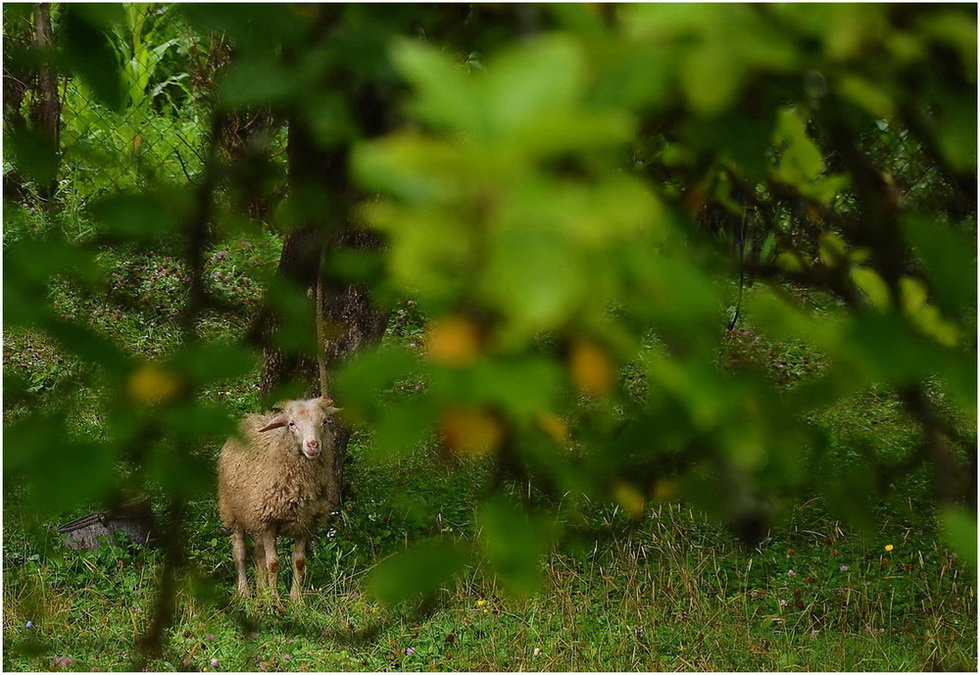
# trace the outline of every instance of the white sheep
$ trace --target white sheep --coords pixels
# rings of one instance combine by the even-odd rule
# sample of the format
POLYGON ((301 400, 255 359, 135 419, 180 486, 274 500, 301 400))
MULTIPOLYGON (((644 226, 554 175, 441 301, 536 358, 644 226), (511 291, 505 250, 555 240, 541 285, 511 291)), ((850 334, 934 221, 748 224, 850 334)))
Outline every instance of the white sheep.
POLYGON ((307 542, 339 504, 340 490, 333 467, 333 435, 328 426, 330 417, 338 411, 327 398, 283 403, 281 412, 250 415, 241 422, 238 433, 225 442, 218 460, 218 505, 222 522, 232 530, 231 544, 238 577, 238 592, 242 597, 249 594, 246 570, 246 532, 253 537, 255 544, 256 589, 270 589, 273 597, 278 602, 278 577, 279 565, 276 543, 279 536, 293 537, 292 563, 293 573, 290 599, 297 602, 301 597, 301 586, 305 571, 307 542))

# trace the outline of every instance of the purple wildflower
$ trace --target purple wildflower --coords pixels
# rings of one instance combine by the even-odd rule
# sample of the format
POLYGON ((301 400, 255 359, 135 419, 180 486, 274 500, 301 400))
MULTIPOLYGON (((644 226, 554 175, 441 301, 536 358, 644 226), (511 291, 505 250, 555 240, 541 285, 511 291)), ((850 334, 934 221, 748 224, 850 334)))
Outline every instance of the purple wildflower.
POLYGON ((849 567, 845 565, 841 565, 839 568, 839 571, 842 572, 847 572, 849 571, 849 567))
POLYGON ((414 647, 409 647, 405 649, 405 654, 407 655, 411 655, 415 653, 415 651, 414 647))
POLYGON ((219 660, 215 657, 210 660, 210 665, 215 668, 219 666, 219 660))
POLYGON ((26 628, 30 629, 34 628, 34 622, 30 620, 28 620, 25 625, 26 628))
POLYGON ((787 575, 791 577, 794 577, 798 574, 793 570, 791 569, 787 571, 787 575))
POLYGON ((788 603, 787 602, 786 600, 782 599, 778 600, 780 608, 781 607, 786 607, 788 603))

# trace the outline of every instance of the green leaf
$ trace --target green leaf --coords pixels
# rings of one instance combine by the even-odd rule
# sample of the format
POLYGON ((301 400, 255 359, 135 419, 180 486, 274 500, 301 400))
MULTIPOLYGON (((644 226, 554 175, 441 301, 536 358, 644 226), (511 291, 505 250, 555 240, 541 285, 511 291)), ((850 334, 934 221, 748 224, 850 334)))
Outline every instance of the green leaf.
POLYGON ((569 36, 549 35, 511 49, 492 61, 488 67, 483 82, 483 102, 490 117, 493 132, 500 136, 512 133, 539 119, 570 108, 575 100, 583 93, 585 85, 585 62, 579 45, 569 36))
POLYGON ((423 370, 423 366, 413 354, 404 348, 387 346, 360 351, 354 358, 344 363, 336 375, 337 402, 356 417, 368 414, 376 410, 380 405, 379 396, 400 380, 423 370))
POLYGON ((477 518, 481 531, 480 541, 486 555, 489 566, 510 593, 520 596, 528 595, 539 588, 541 580, 541 561, 553 541, 554 530, 542 517, 534 517, 524 513, 512 504, 501 494, 483 503, 477 518))
POLYGON ((257 364, 256 354, 241 345, 232 343, 210 342, 202 342, 180 351, 172 357, 170 364, 177 371, 191 378, 200 386, 206 386, 218 382, 233 380, 243 377, 255 371, 257 364))
POLYGON ((776 236, 774 232, 769 232, 766 235, 760 247, 759 256, 759 262, 764 264, 770 262, 773 258, 776 246, 776 236))
POLYGON ((467 74, 464 67, 428 44, 415 41, 399 40, 391 47, 391 58, 396 67, 416 88, 416 95, 411 108, 420 118, 435 125, 470 131, 479 134, 486 129, 486 115, 472 80, 467 74))
POLYGON ((510 318, 510 329, 514 335, 528 336, 538 331, 556 327, 569 317, 574 306, 588 287, 585 265, 578 250, 559 234, 552 234, 541 228, 508 229, 496 235, 491 244, 487 266, 481 287, 481 295, 510 318), (514 299, 520 297, 522 302, 514 303, 514 299))
POLYGON ((141 194, 118 194, 93 203, 90 209, 93 218, 101 223, 107 233, 114 236, 135 241, 152 242, 175 232, 180 224, 178 214, 174 211, 172 199, 165 198, 161 195, 141 194))
POLYGON ((313 93, 302 98, 301 103, 306 121, 317 142, 321 147, 326 148, 336 144, 345 142, 356 137, 358 129, 356 121, 350 110, 347 100, 337 92, 325 92, 321 93, 313 93))
POLYGON ((870 313, 860 316, 851 322, 847 344, 852 347, 859 364, 868 370, 870 380, 900 385, 931 376, 942 369, 943 358, 938 348, 915 332, 904 318, 894 313, 870 313))
POLYGON ((123 89, 120 74, 120 65, 108 34, 114 24, 123 24, 125 18, 120 5, 80 4, 65 4, 61 18, 63 42, 69 67, 83 79, 98 99, 110 109, 118 111, 123 108, 123 89))
POLYGON ((294 70, 288 68, 270 58, 234 61, 219 83, 221 104, 229 108, 283 104, 300 95, 301 87, 294 70))
POLYGON ((775 174, 782 180, 801 188, 821 175, 825 167, 822 155, 807 133, 804 121, 796 109, 786 108, 779 112, 775 142, 784 145, 775 174))
POLYGON ((236 421, 224 408, 212 404, 196 402, 187 402, 177 406, 166 408, 161 414, 163 425, 167 431, 183 437, 190 443, 196 445, 200 443, 202 438, 223 439, 234 432, 236 421))
POLYGON ((108 496, 116 478, 114 467, 117 449, 111 445, 78 438, 67 429, 63 420, 44 414, 4 430, 4 474, 7 481, 23 481, 27 496, 26 509, 55 516, 82 505, 97 502, 108 496))
POLYGON ((373 441, 367 451, 377 459, 387 459, 393 456, 403 456, 408 454, 434 432, 436 412, 434 406, 427 400, 412 399, 407 401, 391 401, 379 409, 376 418, 372 421, 373 441))
POLYGON ((745 74, 744 64, 726 48, 725 42, 712 41, 689 51, 681 70, 681 82, 689 104, 695 114, 711 118, 731 106, 742 85, 745 74))
POLYGON ((15 166, 27 177, 42 185, 46 185, 55 178, 58 164, 58 149, 51 138, 39 130, 30 128, 19 128, 5 134, 5 140, 15 166))
POLYGON ((975 584, 978 566, 978 542, 976 513, 961 507, 953 506, 945 506, 940 514, 943 536, 947 543, 960 557, 971 571, 975 584))
POLYGON ((887 310, 891 305, 891 293, 889 287, 876 271, 868 267, 855 266, 850 271, 851 279, 870 301, 871 305, 880 310, 887 310))
POLYGON ((976 307, 977 298, 976 253, 976 239, 964 231, 954 228, 939 218, 918 214, 912 214, 905 217, 902 222, 903 230, 922 264, 940 306, 954 316, 962 316, 976 307))
POLYGON ((407 550, 385 559, 370 572, 365 582, 366 592, 385 603, 392 604, 417 598, 434 596, 440 589, 447 588, 463 570, 467 558, 464 550, 458 545, 442 539, 429 539, 415 544, 407 550))
POLYGON ((890 96, 878 86, 871 82, 856 75, 847 75, 840 80, 840 94, 863 108, 872 115, 878 118, 891 118, 894 112, 894 105, 890 96))
POLYGON ((820 235, 819 248, 820 256, 825 265, 829 267, 835 267, 844 263, 847 258, 847 245, 840 236, 832 232, 825 232, 820 235))
POLYGON ((132 361, 116 344, 87 326, 56 318, 49 318, 45 324, 46 331, 58 341, 62 348, 77 355, 84 361, 99 364, 115 375, 123 375, 128 373, 131 368, 132 361))
POLYGON ((510 413, 516 419, 529 423, 537 414, 555 409, 563 378, 561 369, 553 361, 540 358, 527 357, 512 359, 496 359, 492 362, 479 361, 471 370, 472 394, 475 400, 491 403, 510 413))

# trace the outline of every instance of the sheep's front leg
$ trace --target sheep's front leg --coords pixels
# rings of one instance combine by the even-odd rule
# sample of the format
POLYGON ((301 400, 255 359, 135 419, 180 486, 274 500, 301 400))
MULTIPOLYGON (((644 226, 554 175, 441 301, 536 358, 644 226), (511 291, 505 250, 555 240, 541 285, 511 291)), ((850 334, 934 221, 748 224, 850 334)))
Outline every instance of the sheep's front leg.
POLYGON ((265 555, 265 549, 263 545, 263 541, 260 535, 254 535, 254 553, 256 593, 259 595, 263 594, 268 586, 267 579, 265 555))
POLYGON ((249 589, 246 568, 246 560, 247 554, 244 528, 236 527, 231 534, 231 539, 233 558, 236 566, 238 581, 238 596, 245 597, 249 595, 249 589))
POLYGON ((294 543, 292 554, 292 567, 293 573, 290 597, 291 601, 298 602, 302 600, 301 590, 303 579, 305 575, 307 538, 301 537, 296 537, 294 543))
POLYGON ((279 563, 276 544, 276 534, 274 528, 268 528, 258 536, 264 550, 264 565, 267 579, 267 583, 273 599, 278 603, 279 602, 278 587, 278 579, 279 563))

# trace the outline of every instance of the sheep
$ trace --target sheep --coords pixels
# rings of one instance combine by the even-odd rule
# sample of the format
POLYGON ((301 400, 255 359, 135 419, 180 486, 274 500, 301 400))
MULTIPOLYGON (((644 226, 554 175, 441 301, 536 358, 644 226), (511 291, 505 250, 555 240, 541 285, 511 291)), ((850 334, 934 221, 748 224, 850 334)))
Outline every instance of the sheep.
POLYGON ((237 592, 242 598, 250 594, 246 572, 246 532, 254 539, 254 545, 257 592, 267 587, 278 604, 279 598, 277 586, 279 566, 276 543, 279 535, 295 538, 291 559, 293 572, 290 600, 301 600, 301 587, 305 571, 307 542, 339 504, 340 490, 333 465, 333 434, 328 426, 330 419, 338 410, 328 398, 289 401, 281 405, 281 413, 252 414, 241 421, 237 435, 230 437, 220 451, 218 462, 218 506, 221 520, 231 531, 231 545, 237 572, 237 592))

